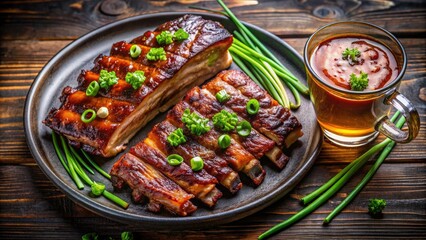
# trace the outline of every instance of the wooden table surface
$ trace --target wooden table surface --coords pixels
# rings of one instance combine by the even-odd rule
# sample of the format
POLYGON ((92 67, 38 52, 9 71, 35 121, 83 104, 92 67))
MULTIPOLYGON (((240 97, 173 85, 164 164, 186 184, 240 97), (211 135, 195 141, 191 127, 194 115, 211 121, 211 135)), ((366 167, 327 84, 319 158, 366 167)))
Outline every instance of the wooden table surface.
MULTIPOLYGON (((53 185, 41 171, 28 150, 23 127, 23 112, 26 95, 35 77, 52 56, 72 41, 96 28, 121 19, 142 14, 170 11, 194 11, 187 8, 189 4, 221 10, 216 1, 178 0, 124 1, 120 0, 94 1, 72 0, 65 1, 45 0, 24 1, 20 0, 3 0, 0 4, 0 186, 0 239, 79 239, 84 233, 97 232, 103 237, 111 236, 117 239, 122 231, 132 231, 138 239, 254 239, 261 233, 300 210, 299 199, 319 186, 367 149, 367 147, 348 149, 336 147, 325 140, 321 153, 312 169, 295 189, 274 204, 259 212, 236 222, 210 228, 187 231, 151 231, 142 225, 126 225, 99 216, 75 204, 53 185)), ((328 226, 322 226, 322 220, 351 190, 369 169, 365 169, 324 205, 301 221, 275 236, 274 239, 315 238, 421 238, 426 236, 426 58, 426 7, 423 0, 401 1, 360 1, 356 0, 338 1, 283 1, 228 0, 224 1, 241 20, 254 24, 279 36, 301 53, 306 39, 318 28, 328 23, 341 20, 363 20, 383 27, 397 36, 405 47, 408 55, 408 67, 400 89, 415 105, 421 115, 421 128, 417 139, 406 145, 398 144, 371 181, 345 210, 328 226), (367 213, 368 200, 374 197, 385 198, 388 204, 383 219, 373 219, 367 213)), ((376 142, 384 139, 381 135, 376 142)))

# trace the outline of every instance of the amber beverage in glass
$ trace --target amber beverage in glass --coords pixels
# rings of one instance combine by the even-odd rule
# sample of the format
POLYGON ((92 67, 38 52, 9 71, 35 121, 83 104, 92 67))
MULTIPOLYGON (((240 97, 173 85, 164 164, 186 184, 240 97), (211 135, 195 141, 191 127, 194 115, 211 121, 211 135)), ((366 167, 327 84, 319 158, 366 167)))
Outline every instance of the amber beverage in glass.
POLYGON ((407 59, 403 46, 391 33, 379 27, 364 22, 338 22, 323 27, 316 31, 307 41, 304 51, 304 58, 311 98, 318 121, 326 137, 332 142, 338 145, 350 147, 361 146, 375 139, 379 132, 398 142, 408 142, 417 136, 420 126, 419 115, 408 99, 397 91, 406 69, 407 59), (346 37, 357 37, 374 41, 385 47, 395 59, 398 71, 388 82, 376 89, 367 89, 363 91, 357 91, 345 88, 332 83, 313 65, 312 58, 319 45, 333 38, 343 38, 346 37), (407 119, 407 131, 400 130, 387 118, 392 105, 407 119))

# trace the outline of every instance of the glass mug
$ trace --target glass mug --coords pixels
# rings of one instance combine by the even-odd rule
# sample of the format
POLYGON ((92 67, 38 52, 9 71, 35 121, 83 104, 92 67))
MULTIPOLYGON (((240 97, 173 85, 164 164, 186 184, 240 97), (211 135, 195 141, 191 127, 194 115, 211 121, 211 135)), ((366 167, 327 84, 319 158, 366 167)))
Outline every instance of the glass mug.
POLYGON ((341 146, 353 147, 365 145, 376 138, 379 132, 397 142, 405 143, 409 142, 417 136, 420 126, 419 114, 408 99, 397 91, 406 69, 407 59, 403 46, 391 33, 379 27, 364 22, 336 22, 318 29, 307 41, 304 50, 304 60, 306 68, 308 85, 310 90, 310 96, 313 103, 317 119, 326 137, 332 142, 341 146), (341 88, 321 78, 315 71, 311 63, 311 57, 317 47, 325 40, 341 36, 358 36, 371 39, 385 46, 393 53, 398 66, 399 72, 396 78, 391 80, 382 87, 376 90, 354 91, 341 88), (406 119, 408 131, 399 130, 387 117, 392 106, 399 110, 406 119))

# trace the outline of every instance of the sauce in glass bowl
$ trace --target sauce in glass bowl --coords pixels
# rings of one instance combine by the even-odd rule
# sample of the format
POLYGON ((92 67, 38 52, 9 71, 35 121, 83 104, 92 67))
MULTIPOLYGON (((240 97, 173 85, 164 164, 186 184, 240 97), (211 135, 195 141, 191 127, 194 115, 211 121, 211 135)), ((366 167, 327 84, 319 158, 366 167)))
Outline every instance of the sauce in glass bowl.
POLYGON ((312 55, 310 61, 311 65, 316 73, 323 79, 327 80, 329 83, 344 89, 351 90, 350 79, 351 74, 358 76, 362 73, 368 74, 368 85, 364 91, 380 89, 399 75, 399 69, 395 57, 388 48, 381 44, 365 37, 352 36, 339 36, 328 39, 319 44, 312 55), (344 57, 345 50, 358 51, 354 59, 349 56, 344 57))

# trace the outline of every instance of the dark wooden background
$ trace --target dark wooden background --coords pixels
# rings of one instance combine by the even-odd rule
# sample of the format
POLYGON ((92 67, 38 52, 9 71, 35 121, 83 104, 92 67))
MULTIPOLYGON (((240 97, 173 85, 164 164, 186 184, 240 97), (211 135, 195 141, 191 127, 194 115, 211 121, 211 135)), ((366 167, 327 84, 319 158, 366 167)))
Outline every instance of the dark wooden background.
MULTIPOLYGON (((75 204, 49 181, 36 164, 27 147, 23 127, 23 111, 26 95, 36 75, 52 56, 73 40, 90 31, 106 24, 135 15, 168 11, 194 11, 188 9, 189 4, 221 10, 216 1, 178 0, 125 1, 41 0, 28 1, 18 0, 1 0, 0 5, 0 193, 0 238, 9 239, 79 239, 84 233, 97 232, 104 237, 111 236, 117 239, 122 231, 133 231, 138 239, 254 239, 264 231, 300 210, 299 199, 319 186, 367 149, 366 148, 342 149, 325 142, 322 151, 313 168, 300 184, 285 197, 266 209, 239 221, 207 229, 175 232, 165 231, 154 232, 139 225, 125 225, 101 217, 75 204)), ((356 0, 338 1, 319 0, 313 1, 300 0, 286 1, 225 0, 240 19, 259 26, 277 35, 286 41, 300 53, 308 36, 321 26, 339 20, 362 20, 381 26, 395 34, 406 48, 408 56, 408 67, 400 91, 412 101, 420 113, 422 122, 419 137, 409 144, 397 146, 362 193, 328 226, 322 226, 322 220, 351 190, 361 178, 362 174, 356 177, 334 197, 312 214, 274 237, 278 239, 311 238, 421 238, 426 236, 426 104, 426 7, 423 0, 403 1, 356 0), (367 213, 368 199, 374 197, 384 198, 388 202, 383 219, 372 219, 367 213)), ((361 173, 366 173, 367 167, 361 173)))

